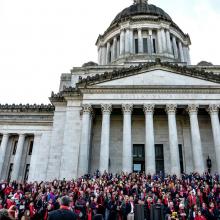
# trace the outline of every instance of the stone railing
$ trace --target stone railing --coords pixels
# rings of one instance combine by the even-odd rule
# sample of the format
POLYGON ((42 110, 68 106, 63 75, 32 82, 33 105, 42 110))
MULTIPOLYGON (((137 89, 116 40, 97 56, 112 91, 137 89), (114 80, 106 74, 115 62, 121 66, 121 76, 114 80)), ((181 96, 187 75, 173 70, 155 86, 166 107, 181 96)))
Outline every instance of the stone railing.
POLYGON ((53 105, 49 104, 48 105, 40 104, 42 105, 32 104, 34 105, 26 104, 27 105, 20 104, 18 105, 14 104, 8 105, 10 104, 3 104, 5 105, 0 104, 0 112, 54 112, 55 109, 53 105))

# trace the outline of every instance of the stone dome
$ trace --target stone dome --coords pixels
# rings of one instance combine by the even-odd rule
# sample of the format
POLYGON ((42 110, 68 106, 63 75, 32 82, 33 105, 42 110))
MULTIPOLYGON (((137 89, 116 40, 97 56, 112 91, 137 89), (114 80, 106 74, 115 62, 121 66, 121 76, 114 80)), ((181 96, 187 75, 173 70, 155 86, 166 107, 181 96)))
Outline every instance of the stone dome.
POLYGON ((166 12, 162 9, 152 4, 148 4, 148 0, 133 0, 134 4, 121 11, 114 19, 111 24, 102 35, 99 35, 96 44, 98 51, 98 64, 101 65, 122 64, 126 63, 149 62, 154 62, 158 57, 164 62, 173 62, 177 63, 190 64, 190 54, 189 47, 191 43, 189 35, 184 33, 166 12))
POLYGON ((112 22, 111 25, 112 25, 119 22, 123 19, 130 18, 128 17, 139 15, 143 15, 156 16, 160 18, 168 21, 172 21, 171 17, 162 9, 152 4, 144 3, 140 3, 138 4, 134 4, 129 7, 126 8, 119 13, 112 22))

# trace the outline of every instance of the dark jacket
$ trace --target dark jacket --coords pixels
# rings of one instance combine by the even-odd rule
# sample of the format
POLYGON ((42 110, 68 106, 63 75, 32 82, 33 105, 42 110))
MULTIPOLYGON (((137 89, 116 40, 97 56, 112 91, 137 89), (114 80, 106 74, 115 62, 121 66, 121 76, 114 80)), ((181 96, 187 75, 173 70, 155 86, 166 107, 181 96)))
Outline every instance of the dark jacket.
POLYGON ((62 220, 60 219, 65 220, 76 220, 77 218, 74 212, 73 212, 69 210, 63 209, 58 209, 60 210, 56 210, 49 213, 48 220, 62 220))
POLYGON ((151 218, 149 219, 154 220, 164 220, 164 206, 160 204, 155 204, 151 206, 151 218))

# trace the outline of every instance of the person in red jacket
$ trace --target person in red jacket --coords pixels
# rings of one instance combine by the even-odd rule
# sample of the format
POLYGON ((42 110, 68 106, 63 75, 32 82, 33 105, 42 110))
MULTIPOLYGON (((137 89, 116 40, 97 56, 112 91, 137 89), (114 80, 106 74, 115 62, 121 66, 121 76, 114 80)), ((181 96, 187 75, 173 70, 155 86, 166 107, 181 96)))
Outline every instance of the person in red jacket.
POLYGON ((203 216, 201 211, 199 210, 194 220, 205 220, 207 219, 203 216))

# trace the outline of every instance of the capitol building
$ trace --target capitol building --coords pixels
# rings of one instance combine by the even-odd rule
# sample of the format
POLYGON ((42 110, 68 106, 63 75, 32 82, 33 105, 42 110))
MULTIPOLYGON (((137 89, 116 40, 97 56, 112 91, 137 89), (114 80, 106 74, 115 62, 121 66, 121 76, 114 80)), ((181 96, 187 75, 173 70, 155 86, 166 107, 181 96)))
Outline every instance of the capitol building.
POLYGON ((49 105, 0 105, 0 180, 36 181, 59 179, 65 179, 69 180, 97 170, 111 172, 135 172, 175 174, 179 176, 183 173, 197 172, 202 173, 208 171, 207 158, 211 164, 211 173, 220 173, 220 128, 219 117, 220 95, 220 67, 204 61, 196 65, 191 65, 190 52, 191 39, 189 35, 182 30, 164 10, 145 0, 130 0, 132 5, 122 10, 113 20, 110 25, 103 33, 99 35, 96 42, 98 62, 89 62, 80 67, 74 67, 70 73, 61 75, 59 91, 52 92, 49 105))

